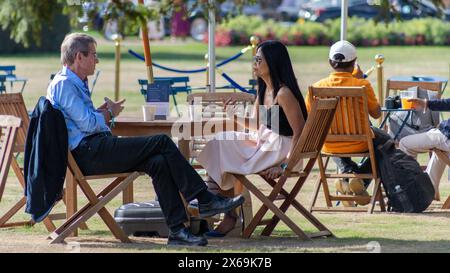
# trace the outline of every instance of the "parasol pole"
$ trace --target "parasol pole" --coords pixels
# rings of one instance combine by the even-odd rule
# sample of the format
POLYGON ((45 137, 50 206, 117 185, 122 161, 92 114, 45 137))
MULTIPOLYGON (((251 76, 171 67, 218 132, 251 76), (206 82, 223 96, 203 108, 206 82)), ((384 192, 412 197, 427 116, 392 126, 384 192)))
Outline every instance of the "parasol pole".
MULTIPOLYGON (((147 20, 144 19, 141 26, 142 34, 142 40, 144 48, 144 52, 145 62, 147 70, 147 76, 148 84, 152 84, 154 81, 152 66, 152 62, 150 50, 150 46, 148 36, 147 20)), ((138 3, 143 5, 144 4, 144 0, 138 0, 138 3)))
POLYGON ((215 45, 215 31, 216 23, 215 12, 214 8, 215 0, 209 0, 209 15, 208 36, 209 34, 208 41, 208 50, 209 64, 208 68, 209 72, 208 71, 209 81, 209 92, 214 93, 215 91, 216 84, 215 71, 216 62, 215 45))
POLYGON ((340 40, 346 40, 347 38, 347 27, 348 9, 348 0, 341 0, 341 27, 340 40))

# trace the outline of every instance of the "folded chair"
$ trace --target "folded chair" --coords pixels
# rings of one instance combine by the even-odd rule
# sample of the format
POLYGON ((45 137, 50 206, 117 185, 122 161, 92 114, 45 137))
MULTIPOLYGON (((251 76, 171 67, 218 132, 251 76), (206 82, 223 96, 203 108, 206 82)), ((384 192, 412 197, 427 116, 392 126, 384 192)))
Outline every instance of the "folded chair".
POLYGON ((105 207, 106 204, 132 184, 132 182, 142 174, 138 172, 124 173, 119 173, 100 175, 84 176, 77 164, 70 151, 69 150, 68 161, 68 168, 76 183, 88 199, 88 203, 73 215, 63 224, 50 235, 51 244, 59 243, 63 243, 65 238, 69 236, 79 227, 97 212, 114 236, 122 242, 127 243, 131 242, 128 237, 118 225, 112 216, 105 207), (107 185, 100 193, 96 194, 88 183, 88 180, 105 179, 108 178, 113 178, 114 180, 107 185))
MULTIPOLYGON (((14 143, 13 149, 13 153, 19 154, 24 152, 27 132, 29 125, 29 117, 24 102, 23 98, 21 93, 11 93, 7 94, 0 94, 0 115, 11 115, 19 118, 23 121, 17 131, 17 136, 14 143)), ((0 216, 0 228, 28 225, 32 225, 35 223, 31 221, 24 221, 9 223, 7 222, 24 207, 26 203, 26 198, 24 195, 15 205, 2 216, 0 216)), ((17 159, 14 155, 11 160, 11 167, 16 175, 21 187, 25 189, 25 181, 23 169, 17 162, 17 159)), ((51 214, 42 221, 49 232, 51 232, 57 228, 53 222, 53 220, 65 219, 66 214, 51 214)), ((68 214, 72 210, 77 209, 72 206, 68 205, 68 214)), ((87 225, 83 225, 82 228, 87 229, 87 225)))
POLYGON ((328 141, 337 142, 360 141, 367 142, 368 148, 367 152, 343 154, 321 152, 318 161, 320 176, 314 188, 312 199, 309 209, 311 211, 349 211, 356 212, 365 211, 373 213, 376 201, 380 202, 381 211, 385 211, 384 201, 382 196, 380 179, 377 174, 377 167, 372 139, 373 133, 370 127, 366 92, 364 87, 309 87, 309 96, 312 98, 325 98, 339 96, 339 102, 337 107, 335 116, 331 125, 331 129, 326 139, 328 141), (329 178, 336 179, 349 178, 372 179, 375 181, 372 195, 366 196, 340 195, 331 195, 328 183, 329 178), (328 164, 331 157, 366 157, 370 158, 372 173, 362 174, 347 174, 327 173, 328 164), (365 202, 369 201, 369 205, 367 208, 361 207, 334 207, 332 201, 346 201, 365 202), (326 203, 326 207, 317 207, 316 204, 319 192, 322 186, 326 203), (361 118, 360 110, 362 107, 363 113, 365 118, 361 118), (325 157, 325 163, 322 161, 325 157))
MULTIPOLYGON (((435 149, 433 149, 433 151, 439 159, 443 161, 447 166, 450 166, 450 160, 448 157, 448 156, 447 152, 441 150, 435 149)), ((444 203, 442 207, 442 209, 450 209, 450 196, 449 196, 444 203)))
POLYGON ((241 183, 254 195, 263 203, 249 224, 244 230, 243 237, 248 238, 252 235, 258 225, 266 226, 260 235, 269 236, 281 219, 301 240, 309 240, 315 237, 334 236, 329 230, 299 202, 295 199, 301 190, 313 167, 318 157, 331 123, 336 108, 337 102, 337 98, 330 98, 328 99, 320 99, 313 102, 311 113, 309 115, 300 137, 287 163, 287 167, 280 178, 276 180, 268 179, 262 176, 261 177, 273 188, 268 197, 244 175, 232 174, 241 183), (312 224, 320 231, 308 235, 291 219, 286 215, 286 211, 292 206, 312 224), (293 169, 300 161, 308 158, 308 162, 302 172, 293 173, 293 169), (288 178, 293 176, 297 178, 295 183, 290 191, 284 188, 288 178), (275 215, 270 219, 262 220, 268 210, 272 211, 275 215), (273 202, 283 200, 285 201, 279 207, 273 202))

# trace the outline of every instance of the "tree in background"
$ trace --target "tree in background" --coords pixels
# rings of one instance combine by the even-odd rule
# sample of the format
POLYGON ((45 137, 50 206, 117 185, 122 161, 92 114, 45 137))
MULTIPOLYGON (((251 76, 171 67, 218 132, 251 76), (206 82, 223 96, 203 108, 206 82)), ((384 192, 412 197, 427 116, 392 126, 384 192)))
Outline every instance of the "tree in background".
POLYGON ((63 1, 50 0, 42 1, 16 0, 0 0, 0 53, 11 53, 25 51, 54 51, 59 49, 60 44, 64 38, 65 34, 70 31, 71 27, 69 17, 63 13, 64 6, 63 1))
MULTIPOLYGON (((83 11, 82 4, 88 1, 76 0, 0 0, 0 26, 2 30, 10 32, 10 38, 26 47, 32 44, 39 46, 42 44, 42 38, 43 32, 47 27, 50 32, 52 28, 57 27, 54 22, 58 15, 65 14, 70 18, 72 25, 77 24, 77 19, 83 15, 83 11)), ((154 20, 159 18, 159 16, 167 14, 173 6, 173 0, 161 0, 160 5, 150 8, 143 5, 132 3, 134 1, 124 0, 97 1, 98 2, 108 2, 107 8, 104 14, 104 20, 115 19, 122 23, 126 22, 127 27, 138 28, 144 20, 154 20)), ((387 18, 390 13, 399 14, 394 5, 391 5, 390 0, 377 0, 382 8, 381 18, 387 18)), ((206 11, 210 8, 216 9, 226 0, 216 0, 214 5, 210 6, 207 0, 195 1, 190 10, 195 9, 199 7, 206 11)), ((258 3, 256 0, 234 0, 234 1, 239 10, 245 5, 258 3)), ((442 10, 444 5, 442 0, 431 0, 435 6, 442 10)), ((408 0, 412 5, 418 8, 418 4, 420 0, 408 0)), ((92 18, 96 11, 92 10, 88 15, 92 18)))

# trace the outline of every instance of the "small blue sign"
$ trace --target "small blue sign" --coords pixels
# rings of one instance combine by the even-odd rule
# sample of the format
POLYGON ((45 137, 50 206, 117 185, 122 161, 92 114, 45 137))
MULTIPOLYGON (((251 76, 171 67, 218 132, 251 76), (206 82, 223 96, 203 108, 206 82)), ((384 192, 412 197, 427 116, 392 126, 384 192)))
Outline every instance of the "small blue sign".
POLYGON ((171 90, 171 81, 167 80, 161 80, 147 85, 147 92, 146 101, 149 102, 169 102, 169 97, 171 90))

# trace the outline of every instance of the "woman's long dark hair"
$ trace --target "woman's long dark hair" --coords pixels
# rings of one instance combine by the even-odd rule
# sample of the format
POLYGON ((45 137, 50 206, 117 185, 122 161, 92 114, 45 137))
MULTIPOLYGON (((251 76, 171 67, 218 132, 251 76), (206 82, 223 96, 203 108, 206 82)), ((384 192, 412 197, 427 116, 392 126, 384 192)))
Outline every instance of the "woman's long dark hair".
MULTIPOLYGON (((257 48, 260 49, 268 66, 270 76, 274 89, 274 98, 276 97, 281 85, 287 86, 299 102, 304 119, 307 120, 307 112, 305 102, 300 90, 297 80, 295 76, 290 58, 286 46, 278 41, 270 40, 259 44, 257 48)), ((258 97, 260 105, 263 105, 264 101, 264 97, 266 89, 266 85, 262 78, 258 77, 258 97)))

